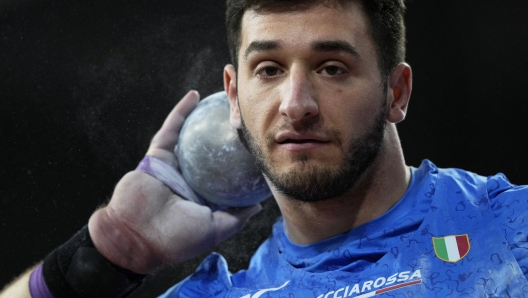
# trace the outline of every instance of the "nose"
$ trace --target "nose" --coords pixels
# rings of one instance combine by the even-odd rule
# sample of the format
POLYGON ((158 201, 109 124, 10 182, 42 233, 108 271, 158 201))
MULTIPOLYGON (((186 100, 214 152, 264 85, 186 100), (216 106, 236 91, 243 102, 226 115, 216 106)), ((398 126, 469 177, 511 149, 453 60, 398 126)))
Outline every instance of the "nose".
POLYGON ((291 69, 289 78, 284 82, 283 89, 281 93, 281 103, 279 111, 282 115, 287 117, 292 122, 301 120, 318 115, 319 111, 319 107, 315 97, 314 87, 312 81, 311 81, 309 72, 299 69, 291 69))

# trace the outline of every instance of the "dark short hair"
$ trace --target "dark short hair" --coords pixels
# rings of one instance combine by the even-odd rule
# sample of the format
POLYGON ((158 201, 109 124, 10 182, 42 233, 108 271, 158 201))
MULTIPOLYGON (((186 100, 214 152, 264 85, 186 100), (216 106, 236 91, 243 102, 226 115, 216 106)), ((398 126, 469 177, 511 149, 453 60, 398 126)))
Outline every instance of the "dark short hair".
POLYGON ((404 17, 405 9, 404 0, 295 0, 227 0, 226 19, 226 23, 229 51, 233 65, 238 69, 238 54, 241 44, 241 25, 243 16, 245 12, 251 9, 258 11, 274 11, 279 12, 303 10, 311 7, 319 3, 334 3, 343 6, 348 2, 357 1, 360 3, 369 21, 370 33, 376 47, 380 71, 383 76, 387 77, 394 68, 401 62, 405 61, 405 32, 404 17))

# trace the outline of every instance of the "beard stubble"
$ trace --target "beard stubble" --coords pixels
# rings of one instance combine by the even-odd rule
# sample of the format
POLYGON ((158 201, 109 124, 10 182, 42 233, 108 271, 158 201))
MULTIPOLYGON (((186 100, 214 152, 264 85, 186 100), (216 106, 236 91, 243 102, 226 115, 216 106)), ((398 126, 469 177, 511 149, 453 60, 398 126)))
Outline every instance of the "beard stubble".
MULTIPOLYGON (((269 157, 266 158, 262 145, 258 143, 256 138, 249 132, 242 117, 241 121, 242 125, 239 135, 254 158, 256 164, 262 173, 266 176, 276 189, 290 199, 302 202, 315 202, 327 200, 341 195, 354 187, 357 182, 376 160, 381 151, 386 125, 386 100, 383 100, 374 122, 365 133, 358 137, 353 138, 343 157, 340 167, 336 169, 309 164, 310 157, 304 153, 297 157, 297 161, 303 163, 303 170, 292 169, 284 173, 279 173, 275 170, 269 157)), ((339 131, 329 131, 338 142, 341 140, 339 131)), ((272 136, 265 141, 273 141, 272 136)))

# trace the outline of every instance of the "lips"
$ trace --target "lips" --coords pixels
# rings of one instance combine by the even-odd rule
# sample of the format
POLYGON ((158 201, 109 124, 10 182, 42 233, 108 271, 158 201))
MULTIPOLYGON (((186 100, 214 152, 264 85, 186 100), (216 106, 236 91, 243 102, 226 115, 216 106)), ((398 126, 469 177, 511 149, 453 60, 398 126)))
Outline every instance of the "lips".
POLYGON ((292 143, 296 144, 311 143, 325 143, 325 142, 313 139, 287 139, 285 140, 277 143, 282 144, 292 143))
POLYGON ((286 132, 278 134, 275 138, 275 141, 280 144, 295 144, 316 143, 326 143, 330 141, 327 137, 315 134, 302 134, 291 132, 286 132))

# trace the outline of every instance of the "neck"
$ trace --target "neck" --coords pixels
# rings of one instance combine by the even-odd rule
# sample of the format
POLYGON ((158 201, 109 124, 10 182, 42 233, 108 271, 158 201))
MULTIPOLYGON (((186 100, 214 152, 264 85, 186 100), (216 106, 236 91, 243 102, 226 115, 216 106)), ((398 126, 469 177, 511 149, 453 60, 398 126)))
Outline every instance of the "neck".
POLYGON ((376 160, 349 191, 337 197, 322 201, 308 203, 290 199, 279 193, 272 186, 271 188, 283 216, 285 224, 286 232, 291 241, 297 244, 304 245, 309 244, 341 234, 370 221, 380 216, 397 203, 405 193, 410 181, 410 170, 405 164, 398 136, 394 125, 388 125, 384 141, 384 146, 376 160))

